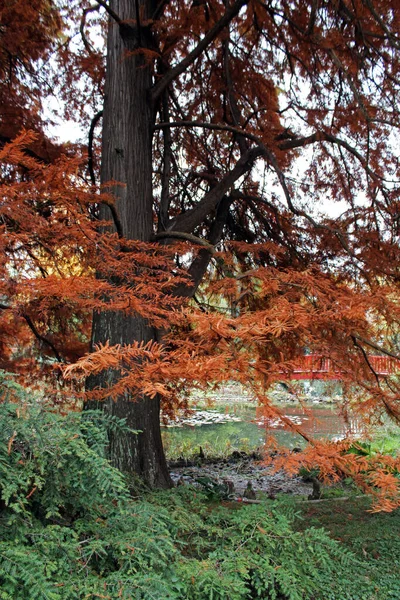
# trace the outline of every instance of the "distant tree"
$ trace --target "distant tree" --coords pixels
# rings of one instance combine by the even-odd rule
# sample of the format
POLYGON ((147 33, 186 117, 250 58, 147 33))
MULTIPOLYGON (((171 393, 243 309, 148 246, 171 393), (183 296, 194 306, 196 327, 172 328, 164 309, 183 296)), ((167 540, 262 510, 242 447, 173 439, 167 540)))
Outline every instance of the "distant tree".
MULTIPOLYGON (((159 422, 160 401, 167 412, 185 405, 189 387, 231 378, 249 382, 271 415, 277 411, 268 402, 266 389, 289 369, 306 348, 332 358, 346 381, 358 381, 365 388, 358 407, 367 418, 379 418, 383 411, 399 419, 397 379, 378 376, 368 358, 372 351, 398 358, 390 339, 385 347, 379 331, 396 330, 399 319, 398 293, 399 235, 399 168, 396 135, 400 122, 398 104, 399 78, 400 7, 384 0, 328 1, 247 0, 158 3, 148 0, 67 4, 63 31, 78 23, 83 45, 74 47, 70 39, 59 44, 57 81, 69 115, 75 114, 88 124, 88 111, 94 110, 89 137, 89 179, 73 159, 60 159, 52 183, 47 176, 52 166, 39 171, 52 195, 51 215, 64 237, 42 245, 42 253, 53 247, 52 259, 70 265, 69 277, 59 268, 59 278, 68 281, 64 314, 36 296, 38 314, 62 317, 65 329, 58 344, 55 328, 50 339, 30 317, 44 348, 61 359, 72 359, 68 340, 75 339, 75 357, 87 342, 84 324, 93 308, 92 353, 69 371, 87 375, 92 401, 103 398, 103 407, 143 433, 110 438, 113 464, 143 476, 152 486, 170 485, 161 442, 159 422), (100 180, 102 196, 97 193, 95 129, 103 118, 100 180), (101 31, 107 17, 104 105, 98 111, 102 86, 101 31), (57 197, 55 181, 62 168, 69 176, 62 178, 63 195, 57 197), (85 268, 85 281, 71 274, 71 263, 85 268), (79 86, 78 75, 86 76, 86 86, 79 86)), ((29 248, 14 225, 6 225, 25 250, 12 255, 26 258, 29 248)), ((24 239, 39 239, 36 225, 24 239)), ((14 150, 23 153, 21 138, 14 150)), ((26 155, 24 168, 33 171, 26 155)), ((34 300, 23 300, 32 309, 34 300)))

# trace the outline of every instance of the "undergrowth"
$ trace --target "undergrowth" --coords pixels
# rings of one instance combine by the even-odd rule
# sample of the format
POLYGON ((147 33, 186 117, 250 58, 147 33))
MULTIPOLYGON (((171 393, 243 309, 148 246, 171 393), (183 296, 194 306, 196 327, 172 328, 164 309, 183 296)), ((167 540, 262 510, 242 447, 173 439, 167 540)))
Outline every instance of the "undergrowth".
POLYGON ((126 427, 122 421, 91 411, 64 417, 44 409, 24 389, 2 374, 3 402, 0 406, 0 600, 67 600, 84 599, 233 600, 259 599, 284 600, 316 600, 324 598, 373 600, 385 597, 377 595, 373 582, 364 577, 361 587, 357 575, 364 568, 362 560, 323 530, 312 526, 296 531, 292 525, 298 517, 294 502, 264 503, 244 506, 236 503, 211 502, 196 488, 183 487, 165 492, 149 493, 136 500, 131 498, 123 475, 112 467, 107 460, 107 428, 121 429, 126 427))
POLYGON ((332 537, 338 540, 355 554, 359 560, 356 579, 358 587, 358 596, 354 591, 350 593, 351 587, 352 573, 344 573, 342 578, 335 581, 335 591, 328 591, 332 588, 328 584, 325 599, 334 600, 345 598, 396 600, 400 599, 400 580, 398 576, 400 568, 400 509, 389 513, 370 513, 371 499, 366 496, 362 498, 351 498, 346 501, 332 501, 317 503, 302 503, 301 518, 296 520, 294 528, 302 532, 310 527, 324 527, 332 537))

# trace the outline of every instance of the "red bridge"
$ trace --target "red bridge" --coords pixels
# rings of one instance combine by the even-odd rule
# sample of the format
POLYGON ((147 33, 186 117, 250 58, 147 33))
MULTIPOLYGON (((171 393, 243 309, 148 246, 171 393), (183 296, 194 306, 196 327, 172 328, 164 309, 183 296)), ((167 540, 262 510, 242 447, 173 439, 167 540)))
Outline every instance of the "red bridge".
MULTIPOLYGON (((284 377, 291 380, 303 380, 314 379, 333 380, 342 378, 343 373, 339 367, 333 363, 331 359, 318 355, 305 355, 301 360, 297 361, 293 369, 285 372, 284 377)), ((377 375, 385 376, 400 373, 400 360, 385 356, 368 356, 368 360, 370 365, 377 375)))

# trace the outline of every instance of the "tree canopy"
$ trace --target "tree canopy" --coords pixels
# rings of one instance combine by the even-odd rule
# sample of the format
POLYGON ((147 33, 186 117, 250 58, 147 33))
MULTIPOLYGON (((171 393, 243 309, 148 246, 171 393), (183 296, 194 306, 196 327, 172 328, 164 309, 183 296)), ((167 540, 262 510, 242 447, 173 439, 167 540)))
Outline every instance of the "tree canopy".
MULTIPOLYGON (((86 379, 86 397, 144 433, 110 441, 113 462, 125 471, 139 472, 153 485, 169 485, 159 434, 159 409, 168 414, 187 407, 189 390, 234 379, 249 385, 270 418, 279 413, 267 394, 272 384, 287 377, 299 357, 310 351, 332 359, 350 395, 345 397, 343 411, 350 407, 368 421, 378 422, 385 414, 399 421, 398 377, 378 375, 368 356, 379 353, 398 361, 399 201, 399 164, 398 160, 400 8, 387 0, 223 0, 178 1, 126 0, 64 3, 41 0, 2 4, 0 50, 1 234, 0 367, 51 383, 58 402, 84 393, 81 381, 86 379), (52 121, 78 122, 84 132, 81 143, 60 144, 48 134, 52 121)), ((353 474, 363 486, 369 485, 387 508, 398 505, 397 462, 379 457, 371 472, 356 457, 343 456, 343 448, 309 439, 311 451, 300 460, 318 461, 323 474, 353 474)), ((295 467, 300 459, 292 456, 284 458, 295 467)))

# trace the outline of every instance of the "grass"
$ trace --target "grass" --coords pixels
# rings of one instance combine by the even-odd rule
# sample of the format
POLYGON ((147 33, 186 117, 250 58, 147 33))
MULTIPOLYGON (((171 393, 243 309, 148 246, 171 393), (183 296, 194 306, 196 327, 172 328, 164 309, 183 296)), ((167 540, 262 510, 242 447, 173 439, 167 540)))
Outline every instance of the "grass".
POLYGON ((249 438, 240 438, 234 442, 216 436, 213 442, 206 440, 199 445, 198 442, 187 439, 181 439, 178 437, 164 435, 163 438, 165 452, 168 460, 177 460, 183 458, 187 460, 194 460, 199 457, 200 447, 202 452, 207 459, 215 458, 217 460, 225 458, 229 456, 234 452, 243 452, 247 454, 260 451, 260 447, 250 443, 249 438))
POLYGON ((397 431, 389 430, 379 431, 375 434, 371 443, 371 451, 380 453, 385 454, 398 454, 400 450, 400 433, 397 431))

